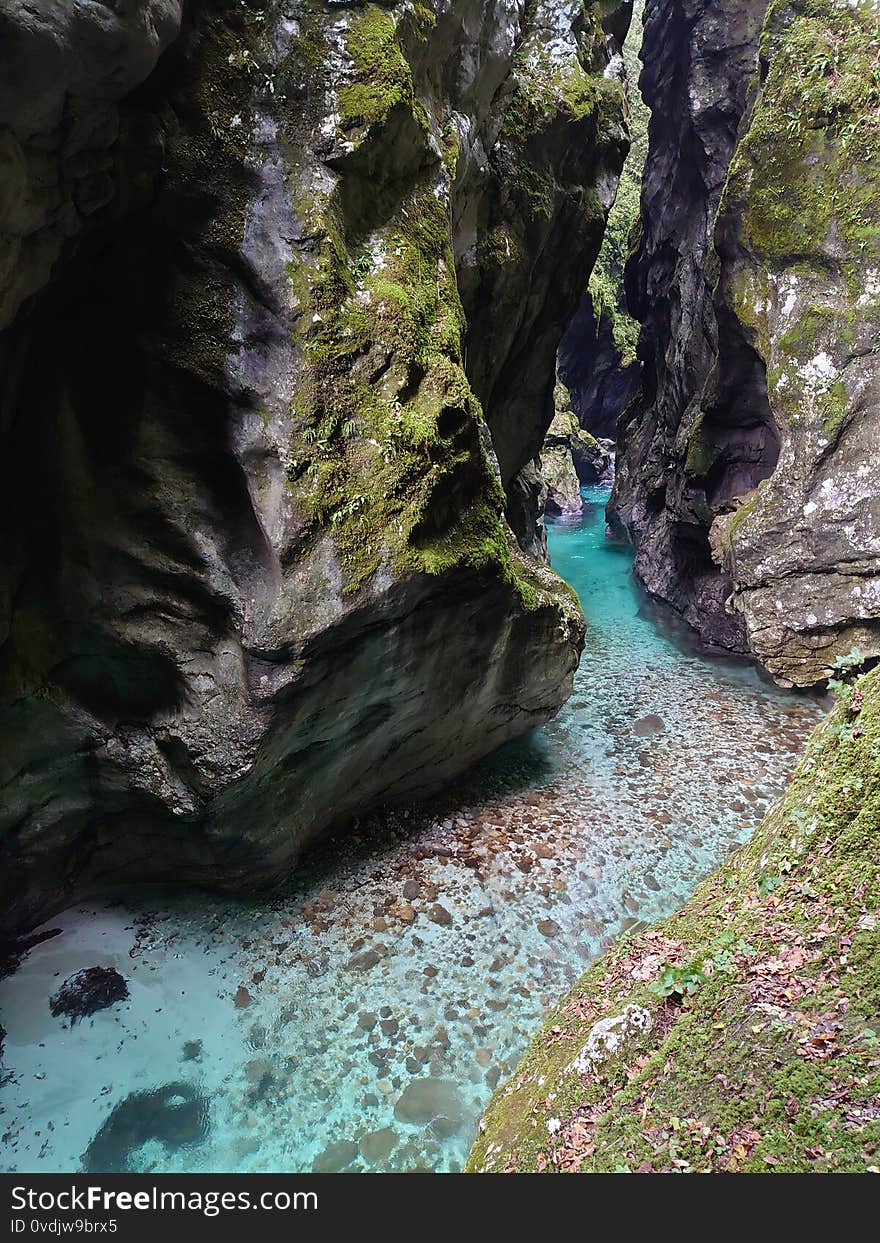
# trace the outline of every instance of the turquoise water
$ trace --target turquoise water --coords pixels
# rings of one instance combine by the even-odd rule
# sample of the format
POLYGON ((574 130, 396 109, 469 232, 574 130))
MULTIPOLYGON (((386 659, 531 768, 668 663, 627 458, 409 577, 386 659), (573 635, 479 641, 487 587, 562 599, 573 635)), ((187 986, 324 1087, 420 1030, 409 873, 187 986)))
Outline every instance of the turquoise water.
POLYGON ((549 530, 552 563, 579 592, 590 624, 572 699, 551 725, 497 753, 428 807, 370 818, 311 856, 286 892, 269 900, 243 901, 155 891, 79 906, 50 922, 64 933, 31 951, 16 974, 0 983, 0 1016, 8 1032, 0 1090, 0 1169, 33 1172, 122 1169, 163 1171, 448 1170, 460 1169, 492 1087, 511 1072, 544 1013, 619 930, 655 920, 678 906, 730 849, 747 838, 782 786, 821 708, 814 700, 780 692, 748 666, 708 657, 690 648, 639 593, 631 575, 631 551, 605 538, 604 490, 585 490, 585 515, 549 530), (114 965, 127 979, 130 998, 69 1028, 49 1012, 48 997, 74 970, 114 965))

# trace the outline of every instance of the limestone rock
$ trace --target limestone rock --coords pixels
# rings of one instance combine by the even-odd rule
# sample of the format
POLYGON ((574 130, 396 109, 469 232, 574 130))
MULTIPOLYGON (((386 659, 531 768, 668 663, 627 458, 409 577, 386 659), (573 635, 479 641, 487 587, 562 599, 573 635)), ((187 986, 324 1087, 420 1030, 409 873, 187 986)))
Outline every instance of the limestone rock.
POLYGON ((586 293, 561 342, 558 355, 558 372, 570 393, 572 406, 581 424, 592 436, 614 442, 619 418, 637 397, 641 387, 641 369, 637 360, 624 358, 614 337, 612 316, 605 308, 597 317, 591 296, 586 293))
MULTIPOLYGON (((763 425, 775 451, 756 488, 727 523, 716 560, 733 584, 729 606, 743 617, 749 646, 774 676, 796 685, 811 685, 829 676, 835 659, 857 647, 870 657, 880 655, 880 360, 880 222, 878 218, 880 129, 860 87, 876 62, 876 8, 867 0, 844 7, 831 5, 818 23, 808 2, 773 3, 762 40, 768 65, 735 154, 715 231, 720 264, 715 313, 726 330, 720 334, 715 389, 705 403, 704 438, 715 447, 718 424, 745 423, 740 412, 748 399, 752 458, 763 425), (803 60, 833 62, 839 48, 846 48, 843 72, 828 70, 813 91, 804 89, 803 60), (777 119, 797 109, 797 126, 783 131, 777 119), (771 187, 782 178, 787 189, 780 203, 771 187), (755 376, 754 388, 743 391, 743 373, 755 376)), ((713 476, 721 479, 714 510, 725 495, 744 491, 751 479, 736 455, 726 454, 723 442, 713 449, 713 476)))
POLYGON ((440 1132, 445 1135, 455 1134, 464 1125, 464 1113, 458 1090, 454 1083, 433 1076, 411 1080, 395 1104, 394 1114, 398 1121, 419 1126, 431 1125, 440 1128, 440 1132))
POLYGON ((880 229, 877 222, 877 118, 858 83, 868 79, 876 50, 876 12, 868 0, 823 8, 820 22, 808 0, 741 0, 719 7, 657 0, 648 3, 643 88, 653 109, 651 156, 646 170, 642 246, 629 272, 629 302, 641 318, 646 399, 623 427, 613 511, 637 544, 636 571, 651 592, 672 604, 708 642, 754 654, 784 684, 808 686, 826 679, 836 658, 857 647, 870 656, 880 654, 880 470, 875 449, 880 428, 880 363, 875 349, 880 311, 880 229), (808 84, 805 64, 826 67, 808 84), (843 72, 831 71, 840 48, 845 50, 843 72))
POLYGON ((557 410, 546 436, 540 453, 540 469, 547 491, 544 506, 547 513, 553 515, 575 515, 583 510, 583 501, 580 491, 581 485, 612 481, 614 466, 614 444, 607 440, 600 441, 579 427, 577 415, 570 408, 557 410))
POLYGON ((179 33, 184 0, 125 0, 121 3, 59 4, 52 0, 0 0, 0 330, 11 322, 23 301, 46 283, 66 241, 81 229, 85 220, 114 197, 118 175, 113 153, 120 126, 119 102, 152 72, 161 53, 179 33))
POLYGON ((573 460, 572 441, 579 433, 576 417, 569 412, 557 412, 546 435, 540 454, 541 470, 547 486, 547 495, 545 503, 546 513, 553 515, 573 515, 581 512, 583 503, 580 493, 580 482, 573 460))
MULTIPOLYGON (((34 925, 74 897, 119 881, 189 881, 240 890, 277 882, 314 838, 370 807, 424 794, 506 740, 548 720, 567 697, 584 634, 578 607, 544 563, 536 457, 551 416, 555 351, 597 252, 627 142, 620 83, 606 75, 613 37, 569 0, 503 7, 484 0, 347 7, 308 0, 293 23, 281 0, 186 6, 160 0, 65 6, 1 2, 3 86, 0 90, 3 237, 2 444, 0 607, 0 911, 0 932, 34 925)), ((604 6, 615 29, 626 6, 604 6)))
POLYGON ((629 1041, 650 1031, 654 1022, 651 1012, 644 1007, 630 1003, 626 1005, 620 1014, 597 1021, 590 1030, 586 1043, 568 1068, 571 1072, 587 1074, 604 1061, 613 1056, 619 1056, 629 1041))
POLYGON ((350 1140, 342 1139, 331 1143, 316 1157, 312 1167, 313 1171, 317 1173, 336 1173, 345 1170, 355 1159, 359 1153, 358 1144, 350 1140))

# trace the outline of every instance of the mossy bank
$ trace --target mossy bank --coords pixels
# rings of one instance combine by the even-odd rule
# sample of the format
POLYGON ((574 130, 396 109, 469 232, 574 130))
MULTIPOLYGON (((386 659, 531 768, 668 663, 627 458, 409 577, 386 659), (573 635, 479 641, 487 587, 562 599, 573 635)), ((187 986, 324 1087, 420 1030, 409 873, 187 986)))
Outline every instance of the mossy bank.
POLYGON ((646 933, 619 941, 579 982, 537 1036, 513 1078, 498 1089, 485 1115, 467 1167, 472 1171, 689 1172, 726 1171, 865 1171, 880 1164, 880 876, 876 864, 880 835, 880 668, 841 687, 837 708, 814 735, 788 791, 749 844, 737 851, 680 912, 646 933))

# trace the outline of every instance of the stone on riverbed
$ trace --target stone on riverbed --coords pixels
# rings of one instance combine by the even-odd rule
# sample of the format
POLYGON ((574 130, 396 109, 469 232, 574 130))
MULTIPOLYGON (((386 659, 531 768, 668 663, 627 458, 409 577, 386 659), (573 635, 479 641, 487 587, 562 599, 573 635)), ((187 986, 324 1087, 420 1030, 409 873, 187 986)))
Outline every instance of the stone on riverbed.
POLYGON ((445 1135, 453 1134, 460 1130, 465 1120, 464 1108, 456 1086, 452 1081, 431 1077, 412 1080, 397 1100, 394 1111, 396 1120, 414 1125, 431 1125, 445 1135))
POLYGON ((342 1139, 331 1143, 316 1157, 312 1167, 313 1172, 320 1173, 335 1173, 346 1169, 359 1154, 359 1149, 357 1144, 350 1140, 342 1139))
POLYGON ((397 1145, 398 1139, 396 1132, 390 1126, 360 1137, 359 1150, 363 1158, 371 1165, 377 1165, 386 1162, 397 1145))

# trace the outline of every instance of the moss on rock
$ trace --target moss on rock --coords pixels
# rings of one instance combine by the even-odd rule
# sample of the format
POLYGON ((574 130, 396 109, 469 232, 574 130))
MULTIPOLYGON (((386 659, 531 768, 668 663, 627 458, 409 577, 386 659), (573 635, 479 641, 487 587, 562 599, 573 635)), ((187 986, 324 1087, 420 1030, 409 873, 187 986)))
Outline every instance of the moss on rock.
MULTIPOLYGON (((334 159, 339 181, 328 192, 303 191, 301 213, 312 244, 294 255, 287 271, 298 310, 296 336, 304 364, 297 386, 287 467, 288 492, 302 517, 302 542, 330 533, 344 573, 343 592, 350 595, 365 587, 381 567, 441 574, 458 565, 496 575, 513 587, 525 607, 532 609, 555 592, 557 579, 528 572, 511 547, 511 534, 504 518, 505 495, 485 449, 482 411, 464 372, 462 342, 466 325, 458 290, 451 244, 449 195, 454 162, 442 158, 450 143, 449 126, 432 122, 415 92, 410 65, 403 50, 430 36, 431 23, 369 5, 345 30, 345 48, 350 61, 350 82, 338 90, 340 126, 347 148, 334 159), (378 227, 366 226, 359 208, 374 195, 379 158, 401 161, 381 177, 394 193, 384 200, 378 227)), ((499 235, 494 241, 499 253, 510 244, 499 235)))

